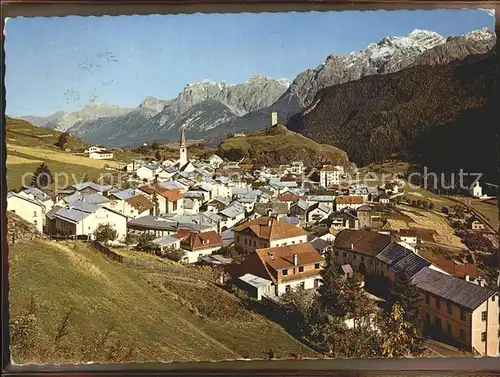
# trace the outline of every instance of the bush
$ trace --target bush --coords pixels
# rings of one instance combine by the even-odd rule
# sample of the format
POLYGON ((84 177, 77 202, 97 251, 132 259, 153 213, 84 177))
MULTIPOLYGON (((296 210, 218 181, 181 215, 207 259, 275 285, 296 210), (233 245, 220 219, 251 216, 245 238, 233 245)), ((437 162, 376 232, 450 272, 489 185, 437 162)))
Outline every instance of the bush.
POLYGON ((137 237, 137 242, 136 249, 139 251, 146 252, 150 253, 156 251, 157 247, 152 241, 156 238, 153 234, 142 234, 137 237))
POLYGON ((93 233, 96 240, 96 241, 104 243, 108 243, 108 242, 116 240, 118 233, 110 224, 99 224, 98 226, 93 233))
POLYGON ((186 255, 186 251, 185 251, 181 249, 174 249, 172 250, 168 250, 162 253, 163 256, 174 261, 178 262, 182 260, 186 255))

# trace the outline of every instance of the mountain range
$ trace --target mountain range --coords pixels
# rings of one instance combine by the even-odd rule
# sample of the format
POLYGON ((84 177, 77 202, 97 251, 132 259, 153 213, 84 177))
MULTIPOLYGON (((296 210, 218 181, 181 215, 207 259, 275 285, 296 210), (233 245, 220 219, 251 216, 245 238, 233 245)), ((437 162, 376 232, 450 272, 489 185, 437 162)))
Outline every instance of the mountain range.
POLYGON ((432 31, 415 30, 406 36, 387 37, 376 43, 372 43, 363 50, 345 55, 331 55, 315 68, 302 72, 291 82, 285 79, 275 79, 254 75, 246 83, 238 84, 219 83, 209 80, 187 85, 174 99, 164 100, 147 97, 137 108, 129 109, 97 103, 88 104, 82 111, 74 113, 59 112, 48 117, 23 117, 36 125, 66 131, 91 143, 98 143, 110 146, 131 146, 144 142, 177 140, 180 127, 185 127, 187 138, 202 139, 217 145, 228 133, 241 132, 248 133, 260 130, 270 125, 271 112, 276 111, 281 124, 286 124, 291 117, 304 111, 309 111, 317 95, 321 90, 375 75, 385 75, 416 66, 426 66, 445 65, 490 51, 496 43, 495 34, 486 28, 460 36, 444 37, 432 31))

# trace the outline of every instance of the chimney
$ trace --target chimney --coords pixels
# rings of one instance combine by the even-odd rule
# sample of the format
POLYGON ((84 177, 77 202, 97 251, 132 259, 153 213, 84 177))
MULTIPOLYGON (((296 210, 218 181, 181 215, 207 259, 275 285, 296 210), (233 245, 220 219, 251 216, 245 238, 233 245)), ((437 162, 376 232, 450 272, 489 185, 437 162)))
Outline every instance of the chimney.
POLYGON ((478 279, 479 285, 480 287, 484 287, 485 285, 485 281, 482 279, 478 279))
POLYGON ((298 264, 298 256, 299 255, 295 254, 293 256, 293 262, 294 266, 297 266, 298 264))
POLYGON ((468 275, 465 275, 465 281, 469 282, 470 280, 470 275, 466 274, 468 275))
POLYGON ((272 217, 270 216, 268 217, 267 226, 269 226, 269 228, 272 224, 272 217))
POLYGON ((354 246, 351 242, 351 250, 355 249, 354 248, 354 246))

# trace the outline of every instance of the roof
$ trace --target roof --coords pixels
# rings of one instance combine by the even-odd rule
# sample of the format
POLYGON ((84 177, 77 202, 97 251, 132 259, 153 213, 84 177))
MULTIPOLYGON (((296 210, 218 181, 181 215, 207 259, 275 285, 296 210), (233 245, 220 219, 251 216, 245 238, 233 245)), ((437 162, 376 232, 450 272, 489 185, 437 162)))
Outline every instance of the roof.
POLYGON ((464 277, 468 275, 473 278, 479 277, 478 271, 476 265, 471 263, 465 264, 458 264, 451 260, 437 260, 434 264, 441 269, 455 276, 460 277, 464 277))
POLYGON ((184 127, 181 127, 180 144, 181 147, 185 147, 186 145, 186 139, 184 129, 184 127))
POLYGON ((332 195, 310 195, 307 197, 308 201, 321 202, 331 202, 335 201, 336 197, 332 195))
POLYGON ((303 198, 290 192, 286 192, 286 193, 278 195, 278 200, 283 201, 297 201, 303 198))
POLYGON ((152 215, 147 215, 131 220, 127 222, 127 227, 143 229, 154 229, 170 231, 176 231, 179 229, 189 229, 202 231, 211 228, 213 224, 190 222, 174 217, 170 218, 156 217, 152 215))
POLYGON ((345 229, 338 233, 335 239, 334 244, 335 247, 340 249, 349 250, 369 256, 375 256, 381 252, 391 241, 390 235, 382 234, 374 231, 345 229))
POLYGON ((311 243, 316 250, 320 252, 322 252, 329 246, 329 242, 323 239, 318 237, 319 238, 315 238, 311 243))
POLYGON ((227 205, 229 204, 230 200, 219 196, 216 196, 208 202, 209 206, 211 203, 212 205, 216 202, 220 204, 227 205))
POLYGON ((184 197, 189 198, 204 198, 205 196, 204 192, 202 191, 197 191, 191 190, 184 193, 184 197))
POLYGON ((84 183, 79 183, 69 186, 74 188, 79 191, 80 191, 86 188, 91 188, 99 192, 109 191, 112 187, 113 186, 105 185, 100 185, 93 182, 82 182, 84 183))
POLYGON ((51 198, 48 194, 36 187, 33 187, 29 186, 24 188, 21 192, 25 194, 33 195, 35 199, 43 202, 44 201, 51 200, 51 198))
POLYGON ((398 235, 401 237, 417 237, 418 235, 418 234, 417 230, 413 229, 401 229, 398 231, 398 235))
POLYGON ((364 200, 362 196, 339 196, 337 197, 336 198, 336 203, 339 204, 345 204, 349 205, 358 204, 363 204, 364 202, 364 200))
POLYGON ((69 208, 60 208, 54 215, 54 217, 66 221, 73 223, 77 223, 81 221, 87 217, 91 215, 91 212, 80 211, 80 210, 72 208, 68 209, 69 208))
POLYGON ((358 206, 357 211, 370 211, 373 209, 368 205, 363 205, 359 207, 358 206))
POLYGON ((152 195, 155 191, 159 195, 170 201, 176 201, 182 198, 183 196, 178 187, 172 188, 166 188, 163 184, 155 183, 151 185, 144 185, 139 187, 139 191, 140 190, 150 195, 152 195))
POLYGON ((300 224, 300 219, 297 217, 287 216, 282 218, 281 221, 291 224, 295 226, 299 224, 300 224))
POLYGON ((98 192, 91 194, 83 194, 80 192, 75 192, 75 193, 71 195, 64 198, 63 200, 67 203, 72 203, 77 201, 81 201, 86 203, 95 204, 100 204, 109 203, 110 201, 107 197, 103 196, 100 192, 98 192))
POLYGON ((269 248, 257 249, 256 252, 259 257, 264 264, 271 267, 275 270, 285 269, 294 267, 293 259, 294 255, 297 255, 297 266, 303 266, 322 262, 325 260, 322 256, 313 246, 310 242, 306 242, 302 243, 284 246, 269 248))
POLYGON ((114 196, 119 199, 124 200, 135 195, 135 189, 131 188, 123 190, 114 192, 109 194, 109 196, 114 196))
POLYGON ((54 215, 61 209, 65 207, 63 207, 58 205, 54 205, 51 210, 46 213, 46 217, 50 219, 51 220, 52 220, 56 217, 54 215))
POLYGON ((165 246, 173 244, 180 241, 180 239, 176 237, 172 236, 163 236, 153 240, 152 242, 159 246, 165 246))
POLYGON ((430 293, 468 309, 474 310, 486 300, 493 296, 496 292, 486 287, 482 287, 473 283, 443 273, 432 269, 426 266, 414 276, 412 280, 420 289, 430 293))
POLYGON ((145 211, 150 210, 154 208, 154 205, 152 201, 151 201, 146 197, 144 195, 138 194, 138 195, 125 199, 125 201, 141 213, 145 211))
POLYGON ((389 269, 396 274, 405 271, 408 275, 408 276, 412 277, 422 269, 431 265, 431 263, 418 255, 414 253, 410 253, 392 265, 389 269))
POLYGON ((39 206, 43 206, 44 205, 40 202, 36 200, 34 200, 28 197, 19 195, 16 193, 11 191, 7 193, 7 199, 14 197, 24 200, 32 204, 39 206))
POLYGON ((233 231, 247 233, 259 238, 269 240, 275 240, 306 235, 305 231, 297 227, 286 222, 278 221, 277 219, 264 216, 256 219, 247 221, 240 225, 235 227, 233 231))
POLYGON ((201 260, 207 263, 212 264, 220 265, 223 264, 229 264, 233 263, 231 258, 227 258, 221 255, 215 254, 212 255, 207 255, 201 256, 201 260))
POLYGON ((265 279, 261 277, 253 275, 253 274, 248 273, 238 278, 241 280, 246 283, 254 287, 258 288, 264 286, 271 285, 273 281, 265 279))
POLYGON ((180 229, 177 233, 172 236, 176 237, 181 238, 181 247, 190 251, 193 251, 222 246, 222 237, 215 231, 197 232, 189 230, 180 229))
POLYGON ((307 211, 310 212, 315 209, 318 209, 323 212, 327 214, 329 214, 332 210, 332 208, 327 205, 326 204, 321 202, 318 202, 308 207, 307 211))
POLYGON ((287 214, 288 212, 288 207, 287 203, 275 202, 270 202, 266 203, 256 203, 254 207, 255 211, 256 212, 261 215, 268 215, 268 211, 271 211, 272 213, 279 214, 287 214))
POLYGON ((391 242, 387 247, 376 256, 376 260, 377 259, 389 265, 389 266, 403 258, 407 255, 414 252, 413 251, 396 242, 391 242))
POLYGON ((218 213, 218 214, 228 218, 234 218, 241 214, 245 214, 245 207, 239 205, 235 203, 232 204, 219 212, 218 213))
POLYGON ((217 223, 221 220, 221 216, 220 216, 214 212, 210 211, 207 211, 199 213, 200 215, 205 217, 210 221, 216 223, 217 223))

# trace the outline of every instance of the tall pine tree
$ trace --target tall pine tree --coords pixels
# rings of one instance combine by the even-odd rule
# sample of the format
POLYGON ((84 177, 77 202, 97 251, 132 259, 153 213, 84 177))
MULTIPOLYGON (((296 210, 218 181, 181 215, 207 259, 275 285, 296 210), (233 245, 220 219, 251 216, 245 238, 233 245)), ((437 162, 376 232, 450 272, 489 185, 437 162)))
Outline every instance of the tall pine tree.
POLYGON ((329 247, 325 253, 325 264, 323 269, 321 272, 321 284, 318 290, 320 305, 323 313, 330 315, 343 317, 346 314, 345 305, 342 292, 343 284, 343 278, 339 272, 338 266, 334 262, 334 253, 333 248, 329 247))
POLYGON ((371 320, 371 316, 375 313, 375 306, 370 298, 366 294, 361 285, 363 279, 360 274, 354 274, 354 275, 345 279, 342 290, 343 294, 343 301, 345 304, 346 313, 348 318, 352 318, 354 322, 354 328, 358 327, 363 324, 369 324, 371 320))
POLYGON ((152 197, 152 201, 154 205, 154 216, 158 216, 159 214, 159 202, 157 194, 156 189, 154 189, 152 197))
POLYGON ((37 187, 41 189, 46 187, 54 182, 54 179, 52 174, 50 170, 46 164, 42 162, 40 166, 39 165, 33 174, 32 178, 31 185, 37 187))

